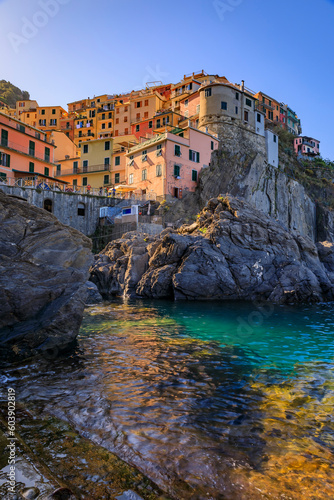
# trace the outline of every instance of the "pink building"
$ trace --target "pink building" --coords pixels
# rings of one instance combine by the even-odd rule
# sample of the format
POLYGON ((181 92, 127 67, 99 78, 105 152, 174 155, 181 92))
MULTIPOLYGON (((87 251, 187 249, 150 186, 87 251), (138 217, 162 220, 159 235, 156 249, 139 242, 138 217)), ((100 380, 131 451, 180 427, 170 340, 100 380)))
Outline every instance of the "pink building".
POLYGON ((294 139, 294 149, 296 154, 298 155, 315 156, 320 154, 320 141, 317 140, 310 137, 304 136, 300 136, 294 139))
POLYGON ((163 196, 170 196, 181 198, 183 193, 187 191, 194 191, 197 185, 199 173, 204 167, 209 165, 212 151, 218 148, 218 140, 214 136, 189 126, 176 133, 166 132, 131 148, 126 155, 128 159, 127 168, 127 182, 129 186, 133 186, 133 193, 144 195, 148 197, 163 196))
POLYGON ((46 133, 32 126, 30 126, 14 118, 0 112, 0 180, 7 182, 11 182, 17 179, 35 179, 37 176, 47 180, 57 180, 53 178, 55 165, 54 162, 54 152, 55 146, 47 141, 46 133))

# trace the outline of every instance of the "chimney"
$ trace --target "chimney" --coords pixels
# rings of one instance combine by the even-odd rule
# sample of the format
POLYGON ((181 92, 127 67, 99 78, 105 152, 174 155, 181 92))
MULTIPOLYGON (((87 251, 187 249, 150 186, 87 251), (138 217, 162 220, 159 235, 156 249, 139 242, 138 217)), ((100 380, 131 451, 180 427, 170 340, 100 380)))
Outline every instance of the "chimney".
POLYGON ((241 87, 242 93, 244 91, 245 83, 245 82, 243 79, 241 83, 241 87))

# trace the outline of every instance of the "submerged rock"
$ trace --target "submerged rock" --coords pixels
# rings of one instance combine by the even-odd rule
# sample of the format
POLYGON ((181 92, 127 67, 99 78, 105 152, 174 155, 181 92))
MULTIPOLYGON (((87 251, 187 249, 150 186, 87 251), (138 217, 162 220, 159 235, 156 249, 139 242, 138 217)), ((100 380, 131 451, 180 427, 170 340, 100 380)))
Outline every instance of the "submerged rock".
POLYGON ((288 231, 284 225, 252 207, 248 203, 230 196, 211 199, 199 216, 197 222, 189 226, 182 226, 178 231, 166 230, 156 237, 127 233, 121 239, 109 244, 97 258, 91 269, 91 278, 106 299, 114 295, 121 295, 151 298, 198 299, 264 300, 279 303, 334 301, 334 281, 333 268, 334 244, 319 244, 318 249, 311 240, 295 231, 288 231))
POLYGON ((67 347, 76 337, 81 323, 87 291, 86 283, 89 267, 92 261, 91 248, 91 240, 76 230, 59 222, 53 215, 48 212, 6 195, 0 191, 0 299, 1 306, 0 331, 1 353, 7 356, 9 353, 16 356, 26 357, 40 353, 56 352, 67 347))

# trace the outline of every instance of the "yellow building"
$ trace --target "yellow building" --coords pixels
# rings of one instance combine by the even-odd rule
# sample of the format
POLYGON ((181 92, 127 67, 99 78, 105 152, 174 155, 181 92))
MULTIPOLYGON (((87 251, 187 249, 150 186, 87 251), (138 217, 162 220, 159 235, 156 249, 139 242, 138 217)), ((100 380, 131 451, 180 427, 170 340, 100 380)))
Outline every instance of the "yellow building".
POLYGON ((56 164, 59 160, 63 160, 67 158, 80 157, 80 149, 78 149, 74 143, 64 132, 54 130, 50 132, 50 139, 51 143, 55 145, 54 160, 56 164))
POLYGON ((41 107, 37 106, 37 128, 44 130, 60 130, 60 121, 67 116, 67 112, 60 106, 47 106, 41 107))

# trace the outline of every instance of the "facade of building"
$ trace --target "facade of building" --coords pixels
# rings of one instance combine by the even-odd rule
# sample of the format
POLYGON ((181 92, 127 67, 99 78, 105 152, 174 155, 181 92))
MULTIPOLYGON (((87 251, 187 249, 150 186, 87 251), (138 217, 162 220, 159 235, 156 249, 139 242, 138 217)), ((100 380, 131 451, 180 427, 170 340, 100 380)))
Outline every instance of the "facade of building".
POLYGON ((189 191, 194 191, 197 185, 199 174, 202 169, 209 165, 212 151, 218 148, 218 140, 211 135, 188 126, 187 128, 177 134, 166 132, 131 148, 126 155, 128 159, 127 170, 127 183, 129 187, 133 186, 133 193, 147 196, 148 198, 156 196, 164 197, 169 196, 181 198, 183 193, 189 191))
POLYGON ((301 136, 294 139, 294 150, 297 155, 313 156, 317 156, 320 155, 320 141, 306 136, 301 136))
POLYGON ((1 145, 0 146, 0 176, 2 181, 6 181, 24 178, 34 178, 37 176, 48 179, 53 179, 55 166, 54 161, 54 152, 55 146, 47 141, 46 134, 36 128, 23 124, 21 121, 0 112, 1 145))

